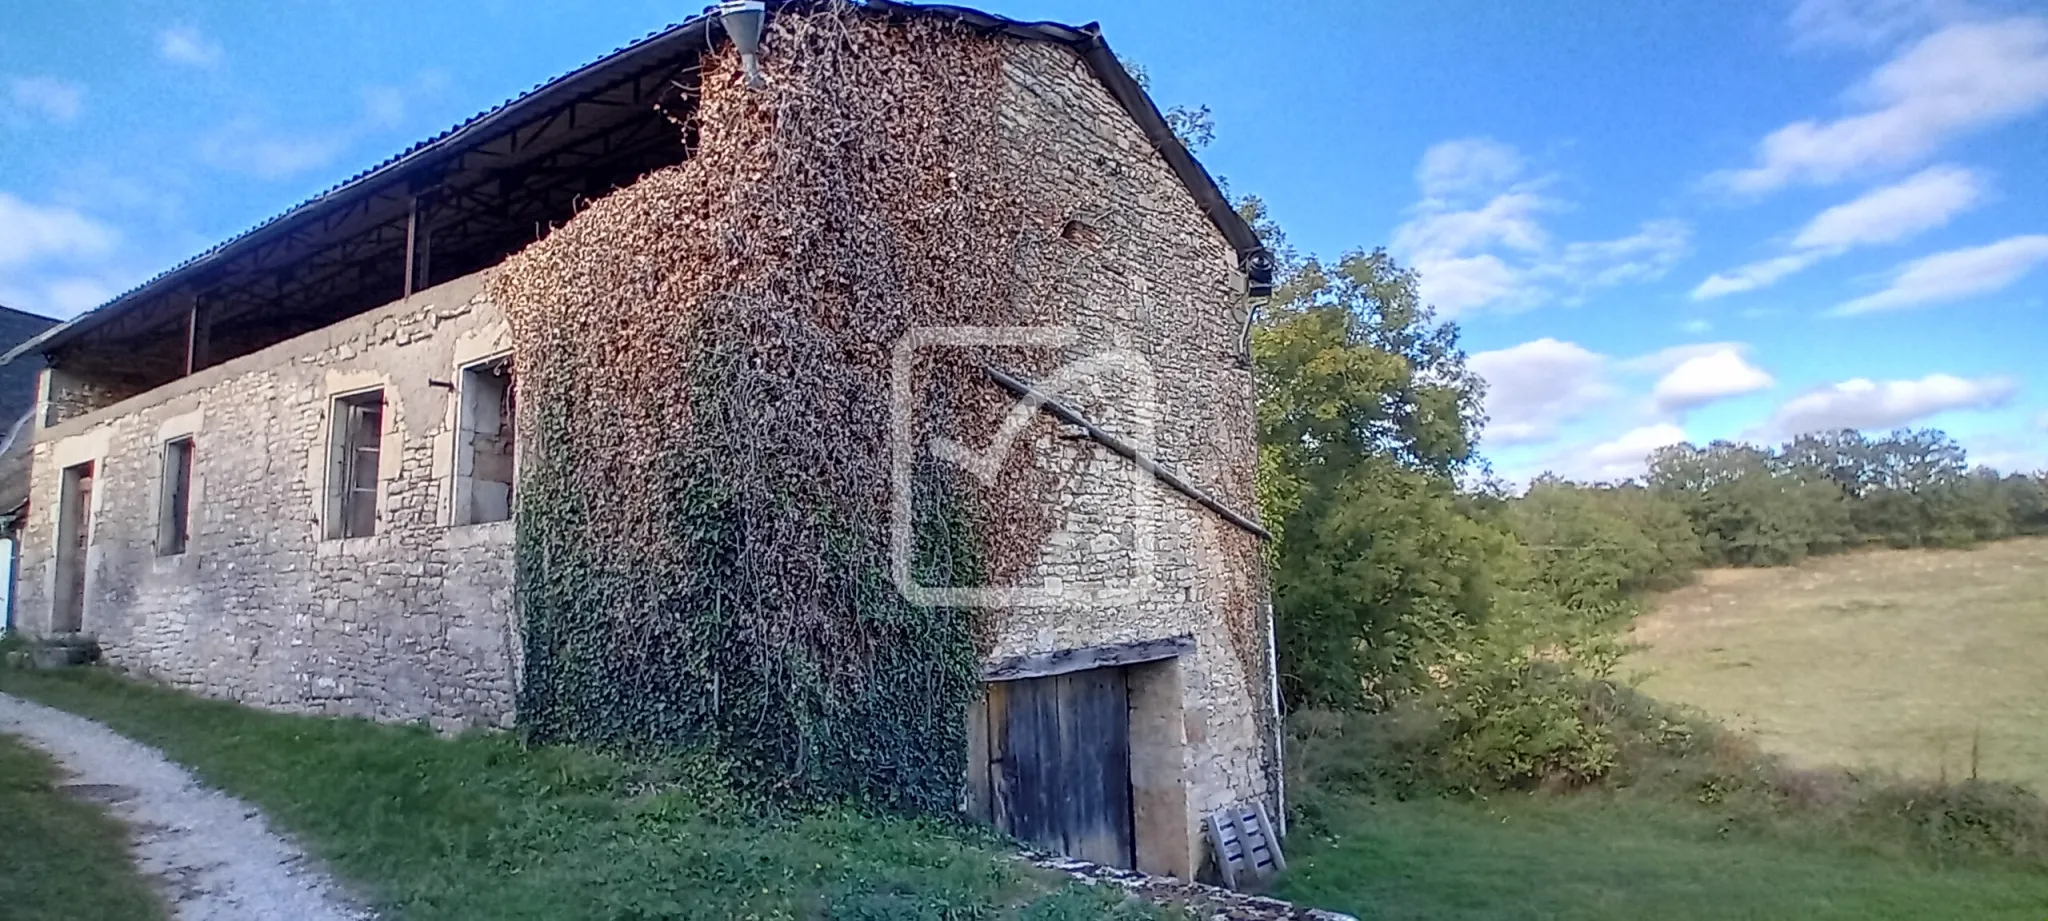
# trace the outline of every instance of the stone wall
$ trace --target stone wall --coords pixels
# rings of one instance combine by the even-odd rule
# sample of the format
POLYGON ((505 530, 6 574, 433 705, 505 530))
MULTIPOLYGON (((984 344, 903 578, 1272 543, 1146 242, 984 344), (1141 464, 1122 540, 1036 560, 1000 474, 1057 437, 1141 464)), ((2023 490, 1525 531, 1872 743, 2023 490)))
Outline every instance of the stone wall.
MULTIPOLYGON (((1052 291, 1027 322, 1065 332, 1067 368, 1102 370, 1048 386, 1097 424, 1138 444, 1169 468, 1232 508, 1255 518, 1256 432, 1252 376, 1242 344, 1247 304, 1234 252, 1132 120, 1071 50, 1045 42, 1005 42, 1007 93, 1002 102, 1004 146, 1019 197, 1039 208, 1047 242, 1024 254, 1026 272, 1052 291)), ((1035 583, 1047 597, 1007 610, 997 624, 993 658, 1190 635, 1197 649, 1178 663, 1184 722, 1187 827, 1192 853, 1201 854, 1199 816, 1218 807, 1277 794, 1264 573, 1258 541, 1080 434, 1041 418, 1028 445, 1038 465, 1057 473, 1059 522, 1025 587, 1035 583)), ((1042 382, 1062 375, 1058 369, 1040 368, 1042 382)))
POLYGON ((22 546, 20 614, 30 633, 48 630, 55 591, 54 541, 63 469, 89 461, 96 465, 83 629, 98 636, 110 664, 201 693, 277 710, 432 723, 440 727, 511 724, 519 645, 512 613, 512 524, 450 527, 459 372, 462 366, 507 351, 510 342, 502 317, 478 294, 482 274, 455 281, 40 431, 35 449, 32 504, 22 546), (375 535, 327 540, 330 415, 336 396, 382 387, 385 403, 375 535), (157 548, 164 442, 187 435, 194 443, 188 546, 182 554, 159 556, 157 548))
POLYGON ((39 425, 54 426, 139 395, 151 388, 144 382, 111 378, 89 378, 73 375, 63 369, 45 369, 40 378, 37 399, 42 410, 38 415, 39 425))

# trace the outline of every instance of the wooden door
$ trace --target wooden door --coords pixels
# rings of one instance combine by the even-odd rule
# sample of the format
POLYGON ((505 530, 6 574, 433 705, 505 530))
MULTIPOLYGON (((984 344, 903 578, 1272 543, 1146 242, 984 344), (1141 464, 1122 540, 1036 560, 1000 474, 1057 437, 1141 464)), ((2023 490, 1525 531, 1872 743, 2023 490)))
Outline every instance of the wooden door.
POLYGON ((1026 842, 1046 850, 1097 863, 1127 868, 1136 864, 1129 758, 1129 703, 1125 670, 1109 668, 991 684, 988 697, 993 817, 997 827, 1026 842))

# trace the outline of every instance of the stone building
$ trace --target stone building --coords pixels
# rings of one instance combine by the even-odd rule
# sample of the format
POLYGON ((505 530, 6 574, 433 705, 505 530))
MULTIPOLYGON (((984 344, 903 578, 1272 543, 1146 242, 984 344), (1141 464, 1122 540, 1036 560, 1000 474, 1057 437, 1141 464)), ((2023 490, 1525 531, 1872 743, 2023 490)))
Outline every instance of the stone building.
MULTIPOLYGON (((111 665, 200 693, 279 710, 460 726, 515 726, 524 653, 514 561, 517 454, 547 410, 522 398, 510 316, 488 293, 493 276, 529 250, 598 236, 570 231, 614 194, 671 173, 698 152, 689 120, 727 32, 710 14, 657 33, 447 131, 9 353, 43 360, 33 452, 33 496, 23 538, 20 622, 32 633, 90 632, 111 665)), ((984 667, 988 693, 971 710, 963 807, 1027 840, 1095 860, 1190 877, 1204 861, 1202 816, 1232 803, 1282 805, 1270 617, 1254 512, 1255 431, 1247 339, 1251 299, 1269 293, 1272 260, 1093 28, 1027 24, 961 8, 875 3, 773 3, 765 58, 774 72, 777 20, 831 8, 888 23, 943 21, 996 54, 994 145, 1011 193, 1041 204, 1044 239, 1028 270, 1048 280, 1037 301, 1006 314, 1008 335, 1044 339, 1077 373, 1034 364, 1044 390, 1013 378, 1004 387, 1056 397, 1058 413, 1025 411, 1017 443, 1047 478, 1048 533, 1014 594, 998 598, 984 667), (1084 373, 1105 354, 1121 355, 1123 376, 1084 373)))

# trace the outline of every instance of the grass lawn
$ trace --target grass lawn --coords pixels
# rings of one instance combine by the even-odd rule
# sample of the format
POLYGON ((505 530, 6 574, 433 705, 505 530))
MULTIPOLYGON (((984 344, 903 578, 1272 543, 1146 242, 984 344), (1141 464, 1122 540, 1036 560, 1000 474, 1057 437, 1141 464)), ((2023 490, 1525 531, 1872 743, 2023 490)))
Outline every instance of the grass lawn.
POLYGON ((1367 919, 1526 921, 1567 918, 1571 921, 1757 921, 1761 919, 1961 921, 2043 921, 2048 918, 2048 873, 1988 867, 1940 870, 1915 862, 1839 848, 1728 833, 1707 809, 1620 795, 1587 794, 1566 797, 1510 796, 1486 802, 1432 800, 1379 803, 1340 801, 1323 819, 1341 838, 1296 834, 1290 841, 1290 871, 1279 894, 1367 919))
POLYGON ((2048 795, 2048 537, 2006 541, 1964 551, 1874 551, 1816 559, 1792 568, 1708 571, 1695 586, 1665 595, 1631 633, 1644 647, 1626 665, 1648 672, 1640 687, 1657 698, 1696 706, 1724 723, 1752 734, 1761 745, 1806 766, 1876 767, 1912 776, 1960 778, 1968 774, 1974 736, 1981 738, 1979 762, 1983 777, 2021 782, 2048 795))
POLYGON ((0 734, 0 916, 12 921, 151 921, 168 917, 164 905, 132 865, 127 828, 94 806, 56 790, 62 779, 59 768, 47 756, 11 737, 0 734))
POLYGON ((729 919, 846 919, 850 921, 1017 919, 1024 921, 1153 916, 1079 886, 1059 888, 1002 857, 993 841, 940 823, 839 814, 746 821, 718 818, 718 804, 698 801, 672 767, 638 765, 565 748, 529 750, 502 734, 442 739, 423 729, 270 714, 116 680, 94 672, 53 674, 0 670, 0 689, 98 720, 188 766, 209 784, 254 803, 323 860, 360 895, 393 917, 422 921, 729 919))

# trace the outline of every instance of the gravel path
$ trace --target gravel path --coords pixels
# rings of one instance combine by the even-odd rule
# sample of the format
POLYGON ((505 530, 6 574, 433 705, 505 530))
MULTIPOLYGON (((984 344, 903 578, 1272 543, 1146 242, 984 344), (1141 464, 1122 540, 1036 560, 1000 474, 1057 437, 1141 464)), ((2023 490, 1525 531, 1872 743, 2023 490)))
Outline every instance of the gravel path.
POLYGON ((107 804, 111 812, 134 828, 139 869, 158 880, 179 921, 369 921, 373 915, 348 903, 335 883, 311 863, 300 848, 272 832, 256 808, 199 784, 188 772, 153 749, 120 736, 96 722, 0 693, 0 732, 16 736, 50 753, 75 776, 66 792, 107 804))

